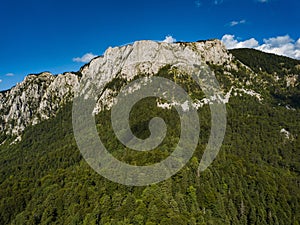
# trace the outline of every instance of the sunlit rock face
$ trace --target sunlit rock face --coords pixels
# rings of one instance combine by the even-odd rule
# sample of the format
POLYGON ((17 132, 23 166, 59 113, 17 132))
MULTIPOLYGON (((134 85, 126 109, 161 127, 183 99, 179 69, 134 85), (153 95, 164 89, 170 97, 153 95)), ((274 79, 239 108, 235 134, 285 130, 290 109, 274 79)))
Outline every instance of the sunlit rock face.
MULTIPOLYGON (((91 85, 95 85, 100 89, 117 77, 130 81, 136 76, 141 74, 145 74, 150 76, 157 73, 163 66, 181 64, 187 63, 194 64, 206 63, 225 66, 226 68, 236 69, 236 65, 232 63, 233 57, 219 40, 210 40, 188 43, 183 42, 173 43, 166 43, 150 41, 138 41, 130 45, 120 47, 108 48, 103 56, 97 57, 83 67, 76 73, 67 73, 56 75, 46 72, 36 75, 28 75, 23 81, 7 91, 0 93, 0 131, 10 135, 20 135, 25 128, 29 125, 34 125, 40 122, 56 115, 59 109, 68 102, 72 101, 74 93, 80 82, 84 83, 83 89, 88 90, 91 85)), ((104 90, 98 97, 98 102, 95 108, 95 113, 106 107, 111 107, 114 103, 113 95, 117 95, 110 90, 104 90)))

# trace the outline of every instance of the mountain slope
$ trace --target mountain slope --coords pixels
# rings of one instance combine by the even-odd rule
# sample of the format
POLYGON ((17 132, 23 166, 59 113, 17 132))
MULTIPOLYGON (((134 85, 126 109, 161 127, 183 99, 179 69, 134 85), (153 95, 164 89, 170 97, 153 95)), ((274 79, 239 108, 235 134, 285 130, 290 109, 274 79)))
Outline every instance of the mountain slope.
POLYGON ((299 68, 300 60, 292 59, 284 56, 274 55, 276 54, 266 53, 258 50, 252 49, 234 49, 230 50, 230 52, 241 61, 241 62, 250 67, 256 72, 264 71, 268 73, 268 74, 272 74, 276 73, 280 75, 286 75, 290 74, 297 73, 299 72, 299 68))
POLYGON ((266 82, 266 88, 275 99, 277 104, 287 104, 292 107, 300 108, 300 87, 299 83, 300 77, 299 78, 300 70, 300 61, 298 60, 272 54, 268 54, 257 50, 251 49, 235 49, 230 51, 233 55, 243 63, 248 66, 262 77, 263 77, 266 82))
MULTIPOLYGON (((232 57, 227 51, 220 41, 215 40, 205 42, 189 43, 176 43, 172 44, 149 41, 138 41, 131 45, 121 47, 109 48, 102 57, 98 57, 94 59, 89 63, 81 68, 79 72, 75 73, 67 73, 54 76, 47 72, 35 75, 30 75, 25 78, 24 81, 4 93, 0 93, 0 130, 5 132, 5 134, 19 136, 26 126, 37 123, 44 119, 54 116, 61 105, 72 100, 72 96, 75 88, 80 80, 85 83, 87 89, 91 85, 95 85, 99 88, 116 78, 123 78, 127 80, 132 80, 138 73, 153 74, 157 73, 160 68, 170 63, 181 62, 189 62, 198 63, 203 61, 219 65, 226 64, 230 64, 232 57)), ((109 102, 109 99, 102 99, 107 95, 112 94, 104 91, 103 96, 99 96, 100 101, 98 108, 104 103, 109 102)))
MULTIPOLYGON (((282 99, 274 95, 274 87, 278 88, 278 93, 282 94, 297 91, 299 80, 295 81, 294 85, 287 87, 286 79, 291 73, 284 74, 281 82, 277 82, 274 74, 256 70, 251 64, 243 65, 241 57, 232 55, 217 41, 193 43, 157 44, 150 42, 139 42, 132 46, 110 49, 103 56, 93 60, 81 69, 79 73, 70 75, 76 82, 90 78, 105 86, 103 95, 99 96, 98 114, 95 119, 99 135, 104 144, 115 157, 129 164, 140 165, 157 162, 167 157, 178 142, 180 127, 178 123, 178 116, 173 108, 167 109, 160 107, 156 99, 148 98, 136 104, 131 113, 130 122, 134 134, 141 138, 149 137, 148 121, 155 116, 163 117, 168 125, 167 137, 159 147, 153 151, 142 153, 126 148, 116 139, 111 126, 110 115, 115 94, 127 83, 142 76, 159 76, 168 78, 184 88, 197 103, 204 102, 198 109, 201 128, 198 146, 191 160, 180 172, 163 182, 143 187, 129 187, 112 182, 102 177, 92 170, 81 156, 73 136, 72 123, 72 85, 62 89, 71 91, 61 95, 56 94, 61 89, 62 81, 57 83, 52 94, 42 96, 58 95, 60 100, 54 101, 62 104, 51 112, 50 116, 41 120, 33 126, 29 122, 24 128, 19 142, 11 144, 15 138, 9 132, 2 137, 3 143, 0 147, 0 224, 298 224, 300 212, 300 168, 299 157, 300 139, 298 134, 300 129, 300 111, 296 104, 293 109, 288 99, 282 99), (203 94, 190 78, 188 72, 180 73, 176 64, 166 64, 166 60, 157 58, 154 53, 143 55, 147 49, 155 49, 172 60, 169 51, 193 60, 206 60, 219 81, 227 101, 227 128, 225 138, 220 153, 210 167, 198 175, 198 165, 208 141, 210 128, 210 110, 203 94), (107 76, 99 76, 102 71, 106 71, 107 76)), ((47 76, 52 81, 46 84, 38 82, 41 93, 45 93, 57 77, 47 76)), ((11 108, 14 104, 3 104, 3 108, 11 108)), ((33 102, 40 104, 42 98, 38 97, 33 102)), ((27 101, 25 107, 32 108, 31 104, 27 101)), ((24 94, 28 99, 31 94, 24 94)), ((33 89, 29 84, 27 90, 33 89)), ((48 97, 47 105, 51 103, 48 97)), ((263 68, 263 65, 254 65, 263 68)))

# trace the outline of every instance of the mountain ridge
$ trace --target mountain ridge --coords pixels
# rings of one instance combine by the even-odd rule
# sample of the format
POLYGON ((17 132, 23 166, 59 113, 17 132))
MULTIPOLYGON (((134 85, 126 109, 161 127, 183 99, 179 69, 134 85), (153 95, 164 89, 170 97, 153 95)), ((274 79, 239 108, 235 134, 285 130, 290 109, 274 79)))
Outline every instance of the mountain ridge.
MULTIPOLYGON (((55 76, 47 73, 30 77, 13 93, 20 98, 11 98, 16 107, 24 108, 31 122, 26 124, 18 139, 1 132, 0 144, 0 224, 85 224, 145 224, 149 225, 160 224, 170 225, 215 224, 300 224, 300 175, 299 151, 300 104, 296 102, 299 92, 299 77, 292 86, 287 84, 291 69, 287 64, 275 74, 263 71, 270 65, 258 64, 263 69, 255 73, 251 66, 259 57, 255 54, 248 59, 249 67, 240 62, 239 58, 232 55, 232 61, 217 64, 207 62, 220 84, 226 100, 227 116, 227 125, 225 137, 219 153, 211 165, 205 171, 198 173, 198 167, 208 142, 211 126, 210 100, 192 80, 188 71, 182 70, 174 58, 167 58, 160 66, 154 67, 150 63, 134 64, 130 62, 122 76, 122 67, 128 59, 128 54, 119 54, 120 49, 115 49, 105 57, 93 60, 81 73, 55 76), (180 120, 171 104, 151 98, 144 99, 137 103, 130 114, 129 123, 134 135, 143 139, 150 136, 149 121, 155 117, 163 118, 167 126, 167 134, 161 145, 151 151, 141 152, 126 148, 117 138, 111 124, 111 105, 122 87, 137 79, 151 76, 159 76, 170 80, 183 88, 190 96, 194 103, 203 103, 197 109, 201 128, 197 147, 190 161, 176 174, 162 182, 142 187, 125 186, 111 181, 96 173, 83 158, 75 140, 72 122, 72 102, 64 100, 73 98, 74 86, 66 84, 78 83, 86 79, 82 86, 96 84, 105 91, 106 95, 100 94, 98 101, 106 105, 99 105, 99 113, 93 116, 99 137, 111 155, 121 161, 131 165, 142 166, 159 162, 169 156, 180 138, 180 120), (51 112, 49 118, 40 119, 36 124, 32 125, 35 112, 41 109, 44 116, 51 112), (128 80, 124 73, 132 68, 138 71, 143 65, 149 68, 141 73, 131 72, 128 80), (102 76, 103 71, 112 71, 113 76, 102 76), (37 110, 33 112, 28 111, 24 103, 37 110), (147 71, 156 72, 153 68, 159 68, 157 73, 148 75, 147 71), (109 70, 109 66, 118 65, 109 70), (106 63, 107 67, 98 66, 106 63)), ((178 51, 186 50, 196 56, 191 62, 202 61, 191 43, 187 44, 178 44, 178 51)), ((172 53, 172 45, 164 45, 163 49, 172 53)), ((17 108, 12 116, 19 116, 21 111, 17 108)), ((133 54, 134 59, 140 59, 137 54, 133 54)), ((218 54, 213 49, 210 54, 218 54)), ((18 121, 10 127, 18 126, 18 121)), ((212 59, 219 58, 213 55, 212 59)), ((126 50, 132 50, 132 46, 126 50)))
MULTIPOLYGON (((140 73, 153 75, 162 67, 175 62, 178 56, 184 61, 199 63, 203 62, 214 67, 222 68, 223 72, 229 78, 230 82, 236 82, 237 90, 246 94, 253 93, 257 96, 262 95, 252 88, 246 88, 247 84, 253 83, 256 75, 260 71, 248 63, 238 54, 232 55, 240 50, 227 50, 221 41, 214 39, 211 40, 202 40, 195 42, 183 42, 167 43, 144 40, 135 42, 131 44, 119 47, 109 47, 102 56, 96 57, 86 64, 81 67, 79 71, 54 75, 48 72, 44 72, 36 74, 30 74, 20 83, 8 90, 0 92, 0 131, 4 132, 8 135, 12 135, 19 136, 27 126, 36 124, 43 120, 55 115, 61 106, 67 102, 71 101, 76 87, 83 81, 94 80, 97 85, 102 85, 110 82, 117 77, 123 78, 129 81, 140 73), (242 67, 244 72, 251 75, 246 80, 238 81, 236 75, 232 77, 232 73, 237 73, 242 67), (100 78, 99 73, 103 73, 100 78)), ((102 97, 98 95, 99 101, 97 107, 98 112, 105 107, 106 100, 112 104, 112 100, 108 98, 114 93, 107 89, 104 92, 102 97)), ((289 78, 290 84, 294 85, 297 83, 298 75, 289 78)), ((278 56, 271 56, 277 59, 286 58, 278 56)), ((224 94, 230 96, 229 89, 224 94)), ((85 83, 89 86, 89 81, 85 83)), ((248 48, 247 52, 251 52, 248 48)))
POLYGON ((128 68, 123 71, 123 75, 129 80, 140 72, 153 74, 166 64, 161 63, 155 64, 159 61, 153 58, 156 51, 162 51, 177 48, 177 51, 181 51, 187 48, 189 53, 194 55, 199 49, 200 57, 212 63, 220 64, 226 60, 230 61, 232 56, 228 54, 226 49, 220 41, 213 40, 202 43, 160 43, 152 41, 138 41, 130 45, 120 47, 108 48, 103 56, 97 57, 93 59, 88 63, 81 67, 78 72, 67 72, 63 74, 59 74, 55 76, 48 72, 44 72, 37 74, 30 74, 20 83, 9 90, 0 93, 0 107, 1 117, 0 130, 13 135, 19 135, 27 125, 37 123, 42 119, 47 119, 51 113, 55 115, 56 112, 59 108, 60 102, 70 101, 71 96, 74 92, 74 89, 78 84, 81 79, 95 79, 95 74, 98 74, 100 69, 107 67, 106 72, 106 82, 111 81, 113 77, 117 76, 118 70, 112 75, 110 70, 115 66, 111 62, 119 58, 120 60, 113 63, 120 63, 124 54, 128 54, 128 57, 132 57, 127 64, 128 68), (146 65, 149 61, 151 66, 149 68, 149 63, 142 71, 137 67, 144 61, 146 65), (34 100, 34 104, 29 105, 26 98, 34 100), (151 50, 153 55, 149 57, 147 56, 151 50), (135 60, 135 56, 139 57, 140 62, 135 60), (13 123, 15 128, 6 124, 13 123), (210 54, 207 49, 213 49, 210 54), (139 53, 140 52, 146 52, 146 55, 139 53), (21 112, 16 111, 21 107, 21 112), (221 53, 216 55, 216 52, 221 53), (134 53, 130 55, 133 50, 134 53))

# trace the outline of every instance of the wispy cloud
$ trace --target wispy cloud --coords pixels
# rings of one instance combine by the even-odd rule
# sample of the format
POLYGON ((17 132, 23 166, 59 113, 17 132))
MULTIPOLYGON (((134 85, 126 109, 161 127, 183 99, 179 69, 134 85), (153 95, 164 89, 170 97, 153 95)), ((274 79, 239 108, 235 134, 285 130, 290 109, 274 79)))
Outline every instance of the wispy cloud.
POLYGON ((204 2, 200 0, 195 0, 197 1, 194 1, 196 7, 198 8, 204 5, 205 4, 219 5, 223 3, 225 1, 223 0, 211 0, 207 2, 204 3, 204 2))
POLYGON ((216 5, 222 4, 223 2, 223 0, 215 0, 212 2, 216 5))
POLYGON ((194 2, 197 8, 198 8, 202 6, 202 2, 199 0, 198 0, 194 2))
POLYGON ((246 20, 241 20, 239 21, 231 21, 229 24, 229 26, 233 27, 241 24, 245 24, 246 22, 246 20))
POLYGON ((256 0, 261 3, 265 3, 269 2, 269 0, 256 0))
POLYGON ((2 80, 0 78, 0 83, 2 83, 2 80))
POLYGON ((11 77, 15 75, 12 73, 7 73, 5 76, 11 77))
POLYGON ((274 53, 274 54, 286 56, 297 59, 300 59, 300 38, 296 41, 292 39, 289 35, 273 37, 271 38, 263 39, 263 44, 260 45, 258 41, 254 38, 249 39, 244 41, 239 41, 234 37, 236 36, 227 34, 222 37, 222 41, 228 49, 241 48, 252 48, 263 51, 269 53, 274 53))
POLYGON ((168 43, 172 43, 176 42, 176 39, 169 35, 167 36, 166 36, 164 40, 162 42, 168 43))
POLYGON ((92 53, 87 53, 85 54, 81 57, 79 57, 73 58, 73 61, 76 62, 86 63, 90 62, 93 58, 97 57, 97 55, 95 55, 92 53))

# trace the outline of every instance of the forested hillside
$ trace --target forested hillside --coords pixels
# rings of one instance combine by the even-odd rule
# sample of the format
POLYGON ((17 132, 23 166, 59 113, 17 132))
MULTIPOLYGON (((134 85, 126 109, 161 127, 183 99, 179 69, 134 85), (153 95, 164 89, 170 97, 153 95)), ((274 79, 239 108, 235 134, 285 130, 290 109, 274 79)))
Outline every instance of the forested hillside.
MULTIPOLYGON (((210 130, 210 108, 206 105, 198 109, 201 129, 198 146, 191 160, 180 172, 163 182, 143 187, 129 187, 109 181, 93 171, 81 156, 73 136, 72 123, 72 103, 65 105, 54 118, 26 128, 21 141, 13 144, 14 137, 1 136, 1 141, 6 140, 0 147, 0 224, 145 224, 149 225, 160 224, 270 224, 300 224, 300 136, 299 86, 286 87, 286 76, 299 73, 297 61, 250 50, 235 50, 231 52, 242 62, 249 66, 264 82, 253 88, 263 94, 264 101, 260 101, 255 96, 238 94, 231 97, 227 106, 227 128, 224 142, 219 154, 211 166, 201 174, 197 173, 199 162, 207 143, 210 130), (275 72, 282 75, 282 80, 276 83, 273 77, 275 72)), ((167 110, 156 107, 156 99, 146 98, 137 104, 131 113, 130 120, 133 132, 141 139, 149 136, 148 121, 155 116, 163 117, 168 125, 167 137, 157 149, 148 153, 138 153, 123 147, 114 136, 110 121, 110 110, 100 112, 96 119, 99 135, 104 144, 116 158, 133 165, 156 162, 168 156, 173 146, 177 144, 179 127, 178 116, 174 109, 167 110)), ((211 66, 224 89, 230 89, 230 80, 226 78, 223 67, 211 66)), ((203 96, 184 76, 179 80, 173 80, 183 86, 192 95, 203 96)), ((157 75, 173 79, 170 67, 165 67, 157 75)), ((250 76, 246 70, 242 69, 233 74, 240 79, 250 76)), ((109 86, 122 85, 119 81, 114 80, 109 86)))
POLYGON ((270 93, 275 101, 279 104, 288 104, 294 107, 300 108, 300 87, 299 83, 300 77, 300 61, 283 56, 277 56, 279 55, 265 53, 257 50, 251 49, 234 49, 229 51, 244 64, 250 67, 254 71, 260 75, 264 80, 268 81, 267 89, 270 93))

